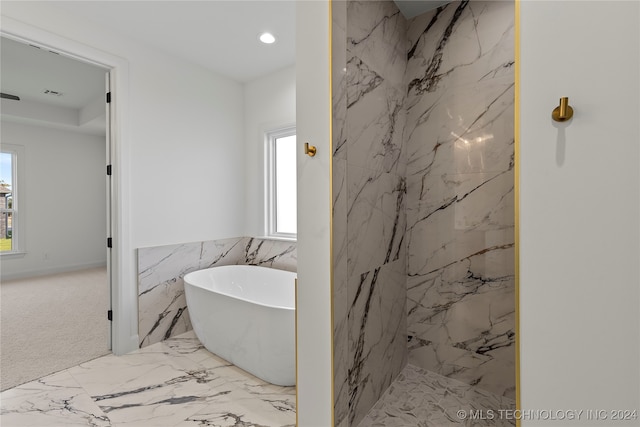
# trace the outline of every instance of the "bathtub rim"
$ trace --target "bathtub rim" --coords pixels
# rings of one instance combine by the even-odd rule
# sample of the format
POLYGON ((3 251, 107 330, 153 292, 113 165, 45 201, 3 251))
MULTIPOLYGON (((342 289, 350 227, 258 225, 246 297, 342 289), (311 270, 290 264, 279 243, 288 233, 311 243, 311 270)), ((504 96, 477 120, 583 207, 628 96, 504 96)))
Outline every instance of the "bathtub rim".
MULTIPOLYGON (((183 279, 185 287, 190 286, 202 289, 202 290, 220 295, 241 301, 270 309, 291 311, 295 312, 296 308, 296 302, 294 297, 294 306, 292 307, 268 304, 234 295, 228 293, 210 289, 192 282, 188 280, 189 276, 194 276, 198 273, 221 268, 244 268, 272 270, 275 270, 280 272, 292 274, 296 279, 297 275, 296 272, 268 267, 251 265, 226 265, 222 266, 215 266, 197 270, 195 270, 184 275, 183 279)), ((293 285, 293 291, 295 294, 295 279, 293 285)))

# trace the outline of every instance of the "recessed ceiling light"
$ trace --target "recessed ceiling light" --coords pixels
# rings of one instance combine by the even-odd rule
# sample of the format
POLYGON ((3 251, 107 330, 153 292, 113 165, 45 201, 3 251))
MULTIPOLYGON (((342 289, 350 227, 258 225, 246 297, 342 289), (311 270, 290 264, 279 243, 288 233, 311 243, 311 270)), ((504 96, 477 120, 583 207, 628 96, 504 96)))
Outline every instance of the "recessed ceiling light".
POLYGON ((276 39, 275 38, 271 33, 265 32, 260 35, 259 38, 261 42, 266 44, 270 44, 274 43, 276 39))

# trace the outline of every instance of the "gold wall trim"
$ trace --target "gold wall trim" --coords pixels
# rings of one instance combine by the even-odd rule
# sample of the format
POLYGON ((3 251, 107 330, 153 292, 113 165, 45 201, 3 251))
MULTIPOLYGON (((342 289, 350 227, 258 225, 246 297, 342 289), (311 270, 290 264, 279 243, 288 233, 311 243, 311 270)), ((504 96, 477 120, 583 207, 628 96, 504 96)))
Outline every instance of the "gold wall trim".
MULTIPOLYGON (((521 54, 520 47, 521 26, 520 21, 520 0, 515 0, 514 35, 515 84, 514 103, 514 209, 515 267, 515 279, 514 283, 515 287, 515 372, 516 398, 516 410, 522 410, 521 400, 520 363, 520 270, 520 237, 520 224, 519 220, 520 216, 519 208, 520 200, 520 87, 521 54)), ((516 418, 516 426, 520 427, 521 421, 516 418)))
POLYGON ((296 426, 299 426, 298 419, 298 310, 297 306, 298 296, 298 281, 296 276, 294 285, 295 311, 295 317, 294 315, 295 323, 294 329, 295 333, 295 368, 296 386, 295 390, 296 402, 296 412, 295 410, 296 418, 296 426))
POLYGON ((330 394, 331 410, 331 426, 335 427, 335 373, 334 360, 335 356, 334 347, 334 330, 335 326, 334 315, 334 240, 333 236, 334 232, 333 222, 333 178, 334 176, 333 167, 333 67, 332 61, 333 55, 332 36, 333 22, 333 0, 328 0, 328 57, 329 91, 329 148, 328 152, 329 158, 329 220, 330 276, 330 352, 331 359, 330 364, 331 377, 330 384, 331 390, 330 394))

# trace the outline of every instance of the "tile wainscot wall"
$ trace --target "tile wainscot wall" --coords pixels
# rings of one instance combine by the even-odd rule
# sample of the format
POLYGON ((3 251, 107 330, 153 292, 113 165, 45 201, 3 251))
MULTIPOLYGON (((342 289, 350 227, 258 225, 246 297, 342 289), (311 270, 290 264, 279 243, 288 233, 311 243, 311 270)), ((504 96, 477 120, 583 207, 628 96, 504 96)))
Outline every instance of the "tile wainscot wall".
POLYGON ((138 291, 140 348, 183 333, 192 329, 189 317, 184 290, 183 276, 190 272, 216 266, 229 265, 256 265, 296 272, 297 264, 297 249, 295 242, 244 237, 198 242, 138 249, 138 291))

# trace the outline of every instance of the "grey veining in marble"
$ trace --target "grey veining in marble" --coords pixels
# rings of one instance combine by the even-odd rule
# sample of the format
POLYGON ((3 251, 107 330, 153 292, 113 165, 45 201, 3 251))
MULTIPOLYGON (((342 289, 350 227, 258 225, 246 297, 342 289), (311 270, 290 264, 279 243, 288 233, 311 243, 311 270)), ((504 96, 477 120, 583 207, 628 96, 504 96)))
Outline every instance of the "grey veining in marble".
POLYGON ((334 413, 336 424, 355 425, 364 416, 406 364, 407 357, 406 334, 406 255, 405 244, 407 187, 405 177, 406 161, 403 147, 404 109, 405 38, 406 21, 392 2, 349 1, 333 3, 333 102, 334 150, 333 155, 334 351, 334 413))
POLYGON ((370 272, 365 273, 355 280, 349 283, 349 295, 352 299, 349 309, 349 345, 350 363, 348 381, 350 388, 349 402, 351 424, 357 423, 369 410, 382 395, 404 366, 407 358, 406 337, 406 318, 405 314, 406 299, 405 292, 398 292, 398 284, 403 284, 406 273, 404 261, 397 261, 382 266, 370 272))
POLYGON ((408 53, 405 139, 408 159, 407 174, 407 280, 409 352, 410 363, 498 394, 513 397, 515 390, 515 343, 513 160, 514 152, 513 109, 514 95, 513 2, 472 1, 455 2, 409 21, 408 32, 410 48, 408 53))
POLYGON ((348 342, 349 337, 348 322, 348 313, 349 307, 347 281, 347 185, 346 179, 347 169, 347 130, 345 125, 347 117, 347 44, 346 32, 347 22, 347 3, 343 1, 333 1, 332 7, 332 93, 333 113, 332 117, 333 137, 332 181, 333 205, 333 228, 332 232, 333 268, 333 324, 334 394, 334 417, 337 426, 341 420, 348 424, 349 391, 348 372, 350 362, 348 342))
POLYGON ((457 1, 406 21, 391 1, 333 1, 332 5, 333 143, 334 414, 337 425, 356 426, 406 363, 407 355, 410 363, 501 395, 514 396, 514 237, 513 176, 514 156, 513 105, 514 93, 513 2, 457 1), (406 295, 406 307, 395 298, 406 295), (399 342, 408 335, 408 346, 399 342))
POLYGON ((515 402, 511 399, 496 395, 461 382, 419 368, 409 364, 405 368, 359 425, 361 427, 426 427, 467 426, 506 427, 515 425, 515 418, 509 415, 515 408, 515 402))
POLYGON ((97 426, 249 426, 295 426, 295 388, 274 386, 254 377, 205 350, 192 332, 184 334, 119 357, 109 355, 0 393, 0 422, 8 426, 49 426, 85 425, 97 426))
POLYGON ((191 326, 184 291, 183 275, 193 271, 223 265, 256 265, 291 271, 295 271, 297 263, 296 242, 243 237, 138 249, 138 282, 140 347, 155 343, 190 330, 191 326))

